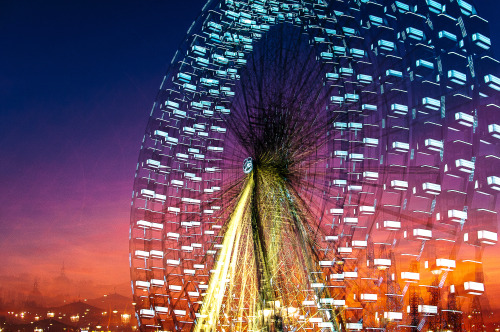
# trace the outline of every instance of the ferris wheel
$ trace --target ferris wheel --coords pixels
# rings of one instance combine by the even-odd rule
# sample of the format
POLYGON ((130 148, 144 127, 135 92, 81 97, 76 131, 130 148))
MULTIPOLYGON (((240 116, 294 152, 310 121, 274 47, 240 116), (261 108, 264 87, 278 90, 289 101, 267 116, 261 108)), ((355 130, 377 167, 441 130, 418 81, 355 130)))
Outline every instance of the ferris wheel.
POLYGON ((153 107, 140 154, 134 187, 130 233, 130 261, 133 292, 138 322, 143 330, 187 331, 326 331, 459 329, 465 311, 475 309, 474 319, 480 322, 485 289, 482 260, 483 247, 497 243, 497 193, 500 189, 500 127, 498 121, 499 62, 492 57, 487 22, 477 14, 472 4, 464 1, 321 1, 224 0, 207 2, 172 62, 153 107))

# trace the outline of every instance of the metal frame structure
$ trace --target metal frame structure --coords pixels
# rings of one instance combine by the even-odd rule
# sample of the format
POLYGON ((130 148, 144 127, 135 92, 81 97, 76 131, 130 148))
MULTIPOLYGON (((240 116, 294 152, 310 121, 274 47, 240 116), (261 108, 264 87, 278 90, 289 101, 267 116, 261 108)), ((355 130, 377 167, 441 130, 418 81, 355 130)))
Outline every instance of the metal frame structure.
POLYGON ((477 14, 472 3, 461 0, 337 0, 333 1, 313 0, 212 0, 207 3, 173 59, 152 110, 139 157, 133 195, 130 234, 130 259, 133 294, 139 323, 142 330, 193 331, 391 330, 412 331, 448 329, 461 332, 463 312, 470 310, 480 322, 484 288, 482 249, 497 242, 497 194, 500 190, 499 63, 492 56, 487 22, 477 14))

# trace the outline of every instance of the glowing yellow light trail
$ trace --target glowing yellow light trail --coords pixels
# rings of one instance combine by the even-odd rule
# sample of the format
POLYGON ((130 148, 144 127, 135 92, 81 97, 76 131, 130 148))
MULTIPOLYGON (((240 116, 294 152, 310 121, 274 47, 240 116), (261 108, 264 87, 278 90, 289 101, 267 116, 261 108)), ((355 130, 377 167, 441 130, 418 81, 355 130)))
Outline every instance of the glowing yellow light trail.
POLYGON ((242 234, 240 230, 245 211, 254 186, 254 182, 252 173, 250 173, 241 195, 229 222, 227 230, 225 234, 221 250, 216 263, 215 270, 211 276, 208 289, 204 298, 204 302, 200 312, 198 320, 194 328, 194 332, 203 331, 212 331, 216 329, 221 306, 224 297, 226 286, 226 282, 230 268, 236 269, 236 260, 238 256, 239 240, 242 234))

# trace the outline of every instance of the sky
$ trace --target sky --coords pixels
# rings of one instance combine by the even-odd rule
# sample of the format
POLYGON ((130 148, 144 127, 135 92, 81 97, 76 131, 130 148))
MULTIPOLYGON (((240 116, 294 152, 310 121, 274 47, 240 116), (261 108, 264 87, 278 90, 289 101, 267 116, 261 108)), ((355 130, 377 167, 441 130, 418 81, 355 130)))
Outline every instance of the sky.
POLYGON ((125 295, 130 295, 130 281, 128 263, 128 235, 130 204, 135 168, 148 116, 160 84, 175 51, 185 35, 189 26, 199 13, 205 1, 129 1, 50 1, 46 2, 24 1, 2 1, 0 5, 0 31, 1 37, 0 66, 0 201, 4 203, 0 209, 0 287, 6 288, 14 279, 18 288, 32 289, 34 280, 38 279, 41 293, 54 292, 54 278, 60 275, 63 264, 66 275, 85 296, 95 289, 115 289, 125 295))
MULTIPOLYGON (((95 1, 45 1, 3 0, 0 4, 0 200, 0 290, 30 291, 37 279, 41 293, 55 295, 63 292, 60 285, 62 269, 74 292, 72 296, 93 297, 112 290, 127 296, 131 294, 128 260, 128 236, 130 205, 134 174, 141 142, 152 105, 170 61, 192 22, 200 12, 205 0, 95 1)), ((492 0, 475 1, 480 15, 490 21, 491 36, 496 56, 500 55, 500 20, 496 19, 500 4, 492 0)), ((488 249, 486 261, 493 262, 494 249, 488 249)))

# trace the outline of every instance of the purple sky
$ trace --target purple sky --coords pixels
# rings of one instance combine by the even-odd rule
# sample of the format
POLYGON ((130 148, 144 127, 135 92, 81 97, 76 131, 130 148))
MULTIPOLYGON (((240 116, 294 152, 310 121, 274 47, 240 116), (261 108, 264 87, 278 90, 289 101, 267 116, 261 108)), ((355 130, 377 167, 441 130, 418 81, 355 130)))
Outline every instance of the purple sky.
POLYGON ((101 1, 43 2, 14 1, 3 4, 0 13, 0 31, 3 31, 0 73, 0 145, 2 153, 0 199, 3 203, 0 212, 0 287, 9 288, 7 281, 16 276, 18 286, 20 278, 30 291, 35 277, 40 279, 40 290, 44 293, 44 283, 60 273, 63 262, 69 278, 76 281, 89 280, 97 284, 119 284, 121 293, 129 293, 128 250, 128 230, 130 202, 134 173, 141 141, 151 107, 169 62, 191 23, 201 10, 204 1, 147 1, 101 1))

